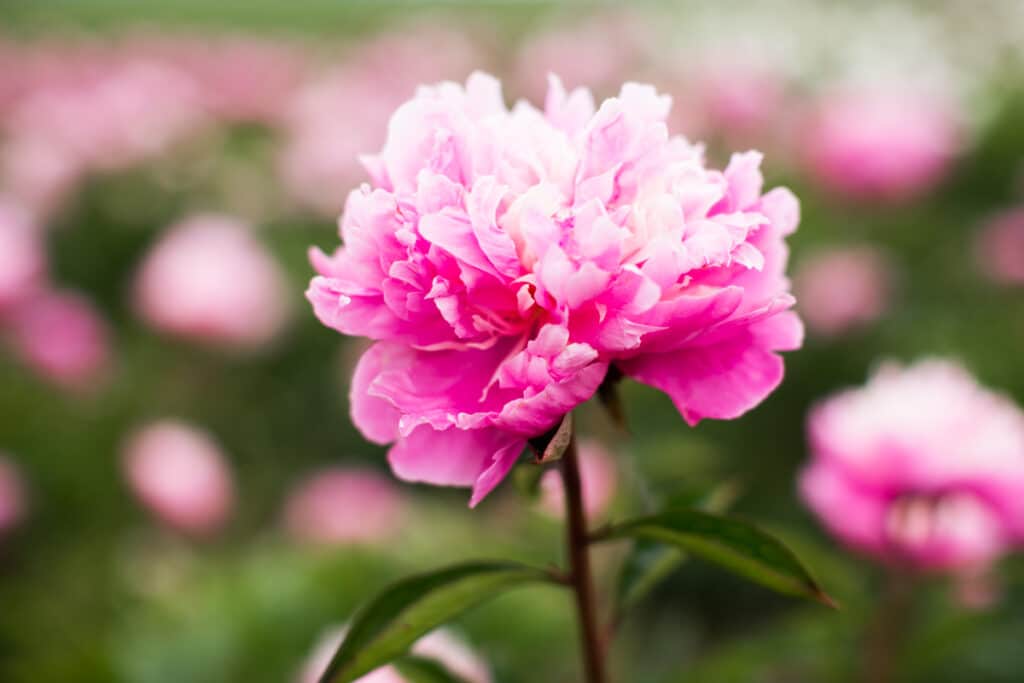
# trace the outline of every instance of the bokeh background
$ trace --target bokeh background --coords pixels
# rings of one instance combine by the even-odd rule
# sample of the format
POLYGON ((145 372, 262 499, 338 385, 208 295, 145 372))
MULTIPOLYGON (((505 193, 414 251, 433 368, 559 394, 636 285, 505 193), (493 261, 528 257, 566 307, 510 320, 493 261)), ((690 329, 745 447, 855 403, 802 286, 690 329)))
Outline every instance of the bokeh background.
MULTIPOLYGON (((462 80, 477 67, 501 76, 507 100, 542 98, 547 71, 608 97, 626 80, 650 81, 674 97, 673 131, 708 143, 708 157, 722 164, 729 150, 761 149, 769 185, 789 185, 802 200, 803 220, 791 243, 796 295, 809 329, 805 349, 788 355, 786 382, 765 404, 738 421, 686 427, 665 396, 637 385, 624 385, 631 434, 617 433, 597 407, 583 409, 583 430, 611 455, 593 469, 595 521, 634 513, 682 490, 699 493, 727 480, 739 491, 734 511, 763 523, 796 548, 845 608, 839 613, 781 598, 695 562, 685 563, 627 619, 611 659, 619 681, 819 682, 860 680, 883 583, 880 570, 838 548, 800 504, 795 481, 806 456, 804 421, 810 404, 840 387, 861 383, 878 361, 940 355, 960 359, 988 385, 1024 402, 1024 5, 1018 2, 829 2, 624 4, 251 2, 54 0, 0 3, 0 386, 0 679, 6 683, 293 681, 319 638, 386 582, 411 571, 470 557, 514 557, 543 564, 559 558, 561 526, 550 506, 506 483, 476 511, 466 509, 466 492, 418 488, 389 479, 382 449, 365 442, 347 419, 347 379, 361 346, 318 325, 301 295, 311 274, 306 249, 336 244, 335 222, 347 192, 364 179, 355 157, 381 145, 389 112, 423 82, 462 80)), ((982 587, 928 580, 915 594, 898 657, 899 681, 1020 682, 1024 665, 1024 561, 1009 559, 982 587)), ((579 680, 568 597, 552 589, 528 589, 501 598, 461 619, 454 628, 503 683, 579 680)), ((601 582, 610 587, 620 549, 598 556, 601 582)))

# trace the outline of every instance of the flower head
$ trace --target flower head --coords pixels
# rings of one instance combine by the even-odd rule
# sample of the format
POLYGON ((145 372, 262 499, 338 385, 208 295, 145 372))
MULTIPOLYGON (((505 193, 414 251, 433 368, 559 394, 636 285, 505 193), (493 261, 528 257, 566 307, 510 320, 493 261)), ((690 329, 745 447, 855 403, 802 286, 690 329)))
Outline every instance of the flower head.
POLYGON ((706 417, 735 418, 761 401, 782 379, 782 361, 773 351, 797 348, 803 335, 785 275, 786 236, 796 228, 799 210, 794 196, 782 188, 763 194, 758 153, 736 154, 724 172, 706 168, 701 148, 669 135, 665 122, 671 102, 651 87, 630 83, 596 110, 588 90, 567 91, 553 77, 543 111, 523 102, 507 109, 497 80, 476 72, 463 87, 450 82, 422 89, 393 115, 382 152, 363 159, 373 182, 350 193, 340 227, 344 245, 331 256, 315 250, 311 258, 318 273, 306 294, 321 322, 339 331, 376 340, 356 368, 350 392, 355 425, 373 442, 394 444, 388 457, 396 475, 407 480, 474 487, 471 505, 479 501, 507 474, 529 438, 543 433, 596 391, 613 362, 627 375, 667 392, 690 424, 706 417))
POLYGON ((388 479, 370 470, 332 468, 315 473, 295 490, 287 502, 285 513, 285 523, 290 533, 298 539, 316 544, 368 543, 392 537, 398 530, 403 510, 401 497, 388 479))
POLYGON ((136 283, 135 300, 141 315, 155 327, 180 336, 219 345, 252 348, 268 343, 282 328, 287 314, 284 277, 279 266, 243 221, 227 216, 200 213, 170 228, 144 260, 136 283))
POLYGON ((163 420, 148 425, 133 434, 126 442, 123 453, 123 463, 126 479, 139 500, 163 522, 186 533, 202 535, 214 532, 224 524, 233 504, 234 492, 231 475, 222 452, 210 435, 188 424, 172 420, 163 420))
POLYGON ((830 531, 852 547, 889 562, 922 569, 973 570, 988 563, 1024 537, 1024 413, 1008 399, 983 389, 963 368, 945 361, 927 360, 905 369, 890 365, 882 367, 863 389, 849 390, 827 400, 813 410, 808 424, 813 460, 801 477, 801 490, 806 501, 830 531))
POLYGON ((961 133, 955 110, 945 100, 915 92, 910 88, 899 91, 887 88, 873 89, 855 89, 831 94, 824 98, 810 118, 803 142, 805 159, 810 172, 829 190, 854 199, 908 200, 923 194, 944 177, 961 144, 961 133))
POLYGON ((824 336, 834 336, 877 320, 887 309, 893 286, 892 268, 884 253, 870 246, 836 248, 816 253, 800 265, 795 276, 795 289, 800 301, 799 308, 810 329, 824 336))
POLYGON ((1024 285, 1024 207, 1018 207, 1000 213, 987 221, 975 236, 975 248, 978 264, 983 273, 992 280, 1007 285, 1024 285))

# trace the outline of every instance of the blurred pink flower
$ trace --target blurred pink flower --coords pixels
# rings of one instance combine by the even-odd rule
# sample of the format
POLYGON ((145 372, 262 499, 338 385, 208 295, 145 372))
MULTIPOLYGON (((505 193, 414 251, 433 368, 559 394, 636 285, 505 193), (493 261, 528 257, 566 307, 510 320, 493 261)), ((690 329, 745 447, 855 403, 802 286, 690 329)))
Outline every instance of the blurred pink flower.
POLYGON ((172 420, 162 420, 149 424, 132 434, 126 442, 122 453, 125 476, 133 492, 143 504, 164 523, 183 532, 196 535, 208 535, 222 528, 233 506, 234 490, 229 467, 219 447, 208 433, 183 422, 172 420))
POLYGON ((277 124, 305 75, 306 65, 302 54, 287 43, 242 35, 195 38, 141 35, 125 48, 126 52, 176 68, 191 78, 196 90, 196 95, 204 110, 215 119, 228 122, 248 121, 277 124))
POLYGON ((193 340, 228 346, 252 348, 266 344, 281 330, 287 318, 288 311, 285 279, 277 262, 253 234, 251 227, 241 220, 217 214, 197 214, 171 227, 143 260, 135 285, 135 304, 140 315, 157 329, 193 340))
POLYGON ((13 310, 8 320, 10 337, 16 351, 28 365, 53 382, 75 388, 84 388, 97 379, 108 363, 110 351, 106 324, 92 304, 81 295, 73 292, 42 290, 24 301, 13 310))
POLYGON ((849 90, 825 96, 810 117, 800 138, 808 170, 816 180, 833 192, 855 199, 901 201, 911 199, 929 190, 944 177, 961 145, 961 132, 957 113, 948 101, 914 92, 911 85, 904 89, 849 90))
POLYGON ((19 523, 25 514, 26 503, 24 489, 20 474, 12 461, 0 454, 0 538, 19 523))
POLYGON ((405 35, 387 34, 374 38, 354 51, 343 64, 310 83, 291 99, 286 119, 286 142, 279 161, 279 172, 288 191, 301 204, 333 218, 342 210, 346 193, 365 179, 366 173, 359 161, 359 154, 380 147, 385 138, 388 118, 395 108, 414 93, 418 84, 445 78, 463 78, 481 58, 478 50, 462 34, 417 26, 405 35))
POLYGON ((519 50, 515 66, 515 81, 517 89, 530 99, 543 99, 548 84, 547 75, 556 72, 569 87, 587 86, 601 93, 611 93, 631 74, 635 74, 643 59, 644 40, 651 38, 637 16, 626 11, 612 11, 562 26, 547 29, 527 38, 519 50))
MULTIPOLYGON (((446 629, 442 628, 429 633, 416 642, 411 649, 412 653, 437 662, 467 683, 489 683, 493 680, 488 666, 465 644, 446 629)), ((343 640, 347 627, 332 628, 320 639, 298 677, 295 683, 317 683, 343 640)), ((391 666, 385 666, 357 679, 354 683, 408 683, 406 678, 391 666)))
POLYGON ((680 78, 680 104, 672 121, 690 136, 722 136, 731 143, 771 142, 781 135, 788 112, 786 97, 786 79, 781 70, 767 63, 753 63, 720 54, 704 54, 695 64, 688 62, 685 66, 686 72, 680 78))
POLYGON ((0 198, 0 317, 23 300, 37 292, 42 282, 46 269, 44 249, 39 229, 29 212, 15 202, 0 198))
POLYGON ((306 294, 321 322, 341 332, 378 340, 358 363, 351 388, 352 419, 370 441, 395 444, 388 455, 393 471, 402 479, 442 485, 472 486, 474 506, 506 476, 529 438, 543 433, 596 390, 613 362, 627 375, 667 392, 687 421, 736 418, 765 398, 781 381, 784 366, 776 351, 798 348, 803 335, 785 274, 787 237, 796 227, 800 211, 795 196, 780 187, 763 195, 759 153, 736 154, 724 172, 706 168, 700 148, 666 132, 670 100, 648 86, 630 83, 596 112, 588 90, 566 92, 554 78, 543 112, 523 102, 508 111, 497 80, 476 72, 464 87, 450 82, 423 89, 393 115, 383 152, 365 160, 374 184, 351 192, 340 227, 344 244, 331 257, 315 249, 311 257, 318 273, 306 294))
POLYGON ((890 364, 881 368, 864 388, 844 391, 815 407, 807 423, 813 460, 800 478, 803 498, 831 532, 854 548, 891 563, 926 570, 973 571, 985 566, 1024 538, 1024 413, 1006 397, 984 390, 962 367, 940 360, 926 360, 904 369, 890 364))
POLYGON ((884 254, 870 246, 835 248, 813 254, 801 263, 794 278, 794 289, 799 302, 798 308, 808 326, 814 331, 825 336, 839 335, 852 328, 873 322, 880 317, 888 306, 892 291, 893 279, 890 265, 884 254))
MULTIPOLYGON (((583 503, 586 516, 593 521, 603 516, 613 500, 616 488, 617 472, 615 460, 600 443, 584 440, 579 443, 579 463, 583 503)), ((560 470, 553 468, 545 472, 541 479, 541 509, 550 516, 561 519, 565 513, 564 490, 560 470)))
POLYGON ((976 235, 975 248, 980 267, 984 273, 993 280, 1007 285, 1024 285, 1024 207, 1019 207, 1001 213, 988 221, 976 235))
POLYGON ((120 170, 162 153, 203 123, 202 109, 195 86, 187 74, 163 64, 131 59, 116 63, 109 59, 90 62, 90 68, 68 68, 68 76, 49 79, 42 86, 29 89, 12 109, 5 123, 10 144, 3 153, 3 171, 8 188, 40 210, 46 210, 72 187, 77 178, 87 172, 120 170))
POLYGON ((389 480, 370 470, 335 467, 315 473, 299 485, 291 494, 286 504, 285 521, 288 530, 295 537, 306 542, 329 545, 334 544, 381 542, 394 536, 399 529, 403 511, 403 501, 389 480))

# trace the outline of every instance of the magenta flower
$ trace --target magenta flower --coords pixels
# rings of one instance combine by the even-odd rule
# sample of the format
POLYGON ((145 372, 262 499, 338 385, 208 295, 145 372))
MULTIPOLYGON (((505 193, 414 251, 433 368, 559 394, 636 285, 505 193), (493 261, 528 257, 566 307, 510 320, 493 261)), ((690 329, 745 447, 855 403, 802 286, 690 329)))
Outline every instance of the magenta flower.
POLYGON ((472 486, 474 506, 505 477, 529 438, 548 431, 563 415, 593 395, 613 363, 623 373, 668 393, 686 420, 737 417, 769 395, 783 377, 783 363, 776 351, 798 348, 803 335, 785 274, 786 236, 795 229, 800 211, 795 197, 783 188, 763 194, 758 153, 736 154, 724 172, 706 168, 701 148, 669 135, 665 123, 671 100, 648 86, 630 83, 596 110, 588 90, 566 92, 553 77, 543 111, 522 101, 508 111, 497 80, 476 72, 464 88, 451 82, 423 89, 394 113, 382 153, 364 160, 374 183, 351 192, 340 224, 344 245, 330 257, 315 249, 311 257, 318 274, 306 293, 322 323, 341 332, 377 340, 356 367, 351 390, 352 419, 369 440, 392 445, 388 460, 399 478, 441 485, 472 486))
POLYGON ((380 542, 393 537, 398 531, 403 515, 403 500, 389 480, 373 471, 335 467, 315 473, 297 487, 286 502, 285 523, 291 535, 305 542, 325 545, 380 542))
POLYGON ((961 366, 933 359, 905 368, 883 366, 864 388, 845 391, 815 407, 807 423, 813 460, 801 477, 803 498, 831 532, 851 547, 891 563, 922 569, 966 571, 980 569, 1024 538, 1024 413, 1007 398, 983 389, 961 366))
POLYGON ((794 287, 799 300, 799 310, 810 329, 824 336, 836 336, 856 327, 866 325, 878 319, 889 306, 894 280, 891 266, 884 253, 870 246, 836 248, 814 254, 800 265, 794 278, 794 287))
POLYGON ((131 435, 125 444, 122 454, 124 473, 130 487, 141 502, 168 526, 192 535, 208 535, 222 528, 233 506, 234 488, 230 471, 222 451, 209 434, 188 424, 173 420, 162 420, 148 425, 131 435))
POLYGON ((144 260, 135 285, 135 303, 140 315, 155 328, 183 337, 216 345, 253 348, 266 344, 279 333, 287 319, 286 288, 284 276, 273 257, 253 234, 251 227, 239 219, 215 214, 200 214, 188 218, 169 229, 144 260))
POLYGON ((26 498, 21 477, 13 462, 0 454, 0 538, 19 523, 24 516, 26 505, 26 498))
POLYGON ((977 234, 975 240, 975 249, 979 266, 984 274, 994 281, 1007 285, 1024 285, 1024 207, 1019 207, 1001 213, 987 221, 977 234))
POLYGON ((823 99, 811 116, 801 142, 808 169, 816 180, 835 193, 855 199, 909 200, 929 190, 944 177, 961 145, 961 131, 956 110, 946 100, 915 92, 910 87, 902 89, 852 90, 832 94, 823 99))
POLYGON ((110 355, 109 336, 106 323, 89 300, 77 293, 44 290, 22 302, 14 309, 9 320, 11 341, 15 350, 27 365, 47 379, 67 387, 77 389, 85 388, 100 377, 108 364, 110 355))

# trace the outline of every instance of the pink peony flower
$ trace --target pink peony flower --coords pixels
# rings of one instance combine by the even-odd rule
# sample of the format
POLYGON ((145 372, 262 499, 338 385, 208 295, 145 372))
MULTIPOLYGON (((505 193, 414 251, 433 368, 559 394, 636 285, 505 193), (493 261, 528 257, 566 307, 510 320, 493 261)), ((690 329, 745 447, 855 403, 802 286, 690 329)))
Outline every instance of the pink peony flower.
POLYGON ((794 287, 799 300, 799 310, 811 329, 825 336, 838 335, 852 328, 873 322, 883 314, 888 305, 892 288, 892 275, 890 265, 883 253, 869 246, 832 249, 814 254, 798 267, 794 280, 794 287))
POLYGON ((13 462, 0 454, 0 537, 8 532, 18 524, 25 514, 26 502, 22 480, 13 462))
MULTIPOLYGON (((586 516, 594 521, 604 515, 614 498, 617 475, 615 459, 597 442, 583 440, 579 444, 579 463, 583 503, 586 516)), ((545 472, 541 479, 541 509, 550 516, 561 519, 565 513, 564 490, 560 471, 555 467, 545 472)))
POLYGON ((927 360, 907 368, 884 365, 862 389, 848 390, 823 402, 812 411, 808 425, 813 460, 800 478, 803 497, 829 530, 853 548, 892 563, 924 570, 974 570, 983 567, 1024 538, 1024 413, 1007 398, 984 390, 964 369, 947 361, 927 360))
POLYGON ((140 315, 155 328, 183 337, 220 345, 251 348, 267 344, 282 328, 287 318, 286 283, 278 264, 252 233, 251 227, 234 217, 199 213, 171 227, 146 257, 140 269, 135 286, 135 303, 140 315))
POLYGON ((166 524, 183 532, 195 535, 209 535, 222 527, 231 511, 234 495, 231 475, 223 453, 210 435, 188 424, 172 420, 162 420, 150 424, 132 434, 126 442, 122 453, 125 476, 132 490, 141 502, 166 524))
POLYGON ((899 201, 911 199, 925 192, 942 179, 959 149, 961 133, 956 113, 948 102, 905 89, 851 90, 833 94, 822 101, 807 123, 802 139, 803 151, 809 172, 829 190, 854 199, 899 201))
POLYGON ((299 485, 289 498, 285 509, 285 522, 288 530, 294 537, 307 542, 318 544, 372 543, 393 537, 398 530, 401 522, 403 504, 399 494, 387 479, 370 470, 350 469, 336 467, 317 472, 299 485))
MULTIPOLYGON (((429 633, 416 642, 412 648, 412 653, 432 660, 442 665, 452 673, 467 683, 489 683, 493 680, 488 666, 466 645, 449 631, 442 628, 429 633)), ((317 683, 343 639, 347 629, 343 627, 330 630, 320 639, 295 682, 299 683, 317 683)), ((385 666, 357 679, 354 683, 408 683, 397 670, 390 666, 385 666)))
POLYGON ((28 365, 52 381, 70 387, 83 387, 97 379, 108 363, 109 357, 108 333, 105 322, 89 301, 77 293, 44 291, 29 298, 16 307, 9 318, 11 340, 16 351, 28 365))
POLYGON ((1006 211, 989 220, 981 229, 975 238, 975 250, 979 264, 984 273, 994 281, 1009 285, 1024 285, 1024 206, 1006 211))
POLYGON ((27 211, 14 202, 0 199, 0 316, 23 300, 36 293, 42 281, 45 271, 45 254, 39 230, 27 211))
POLYGON ((761 402, 780 382, 784 366, 775 351, 799 347, 802 333, 784 272, 787 256, 784 238, 797 227, 797 200, 784 188, 762 194, 759 153, 736 154, 724 173, 706 168, 701 149, 666 131, 670 99, 647 86, 630 83, 596 111, 587 90, 565 91, 554 78, 543 112, 522 101, 509 112, 496 79, 476 72, 464 88, 451 82, 424 89, 394 113, 382 153, 365 159, 375 187, 365 186, 350 193, 340 227, 344 245, 330 257, 314 249, 311 259, 318 273, 306 294, 321 322, 339 331, 376 340, 356 367, 351 390, 353 420, 369 440, 392 445, 388 460, 399 478, 441 485, 473 486, 473 506, 505 478, 529 438, 543 433, 596 391, 613 362, 627 375, 667 392, 691 425, 706 417, 732 419, 761 402))

